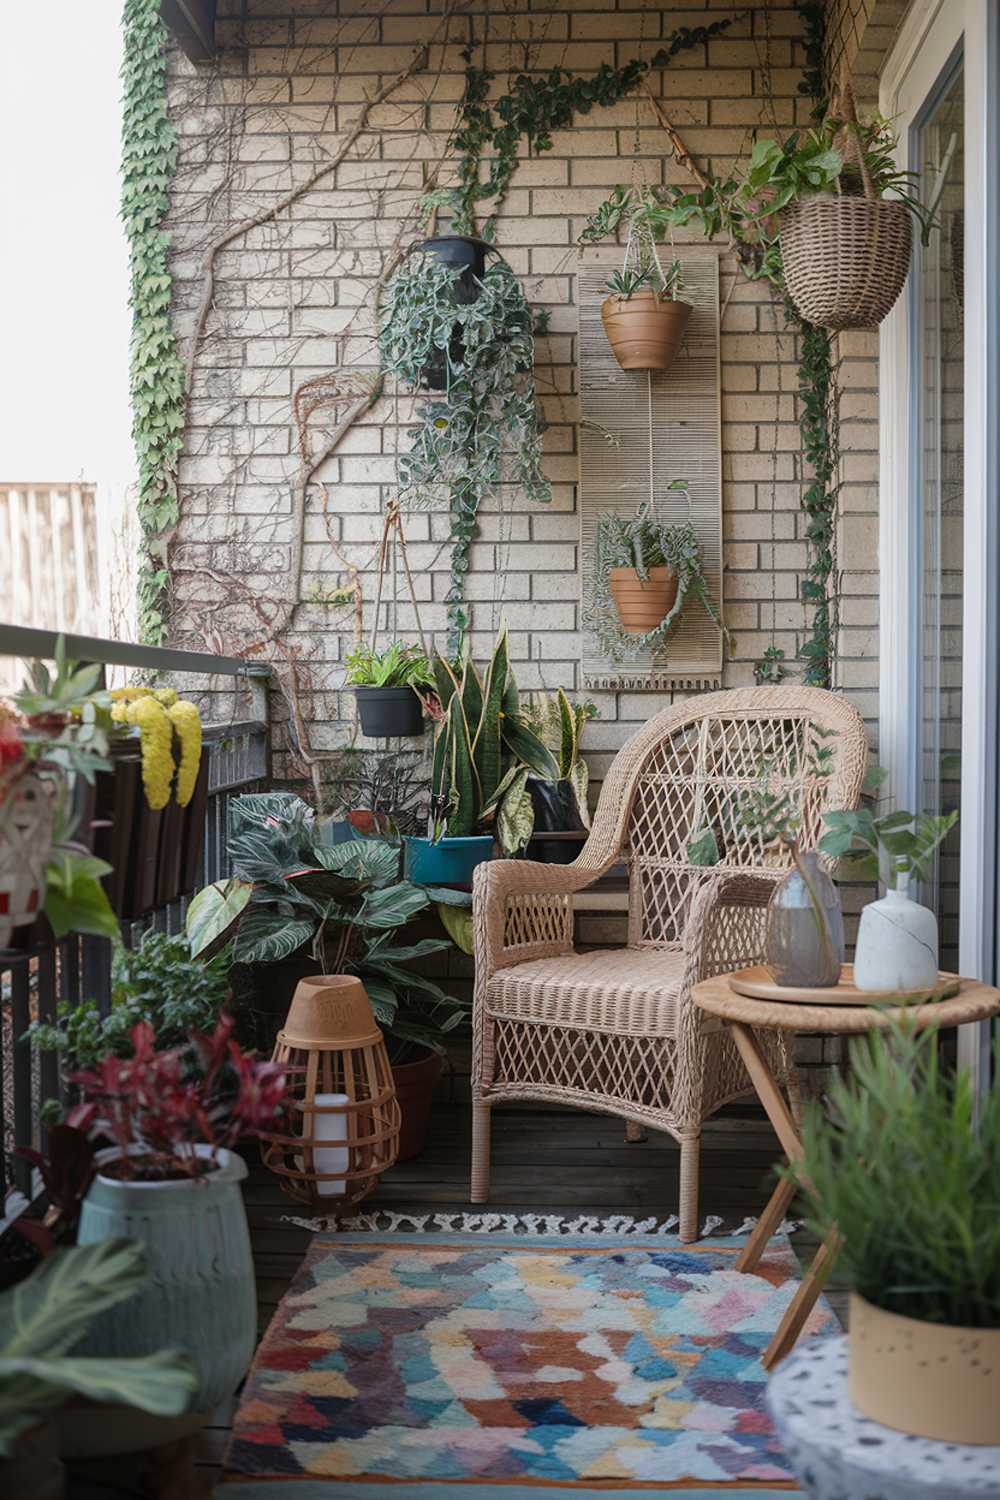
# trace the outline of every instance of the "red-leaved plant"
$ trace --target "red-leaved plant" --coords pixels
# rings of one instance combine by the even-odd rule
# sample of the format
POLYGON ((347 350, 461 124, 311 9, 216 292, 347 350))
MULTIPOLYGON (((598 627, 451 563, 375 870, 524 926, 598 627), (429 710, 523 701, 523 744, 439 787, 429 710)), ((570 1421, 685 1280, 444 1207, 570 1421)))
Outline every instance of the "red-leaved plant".
POLYGON ((223 1014, 212 1034, 193 1034, 187 1044, 158 1052, 153 1027, 145 1020, 132 1028, 133 1056, 126 1058, 108 1054, 94 1069, 70 1075, 83 1092, 83 1101, 69 1113, 68 1122, 95 1137, 110 1138, 121 1151, 114 1173, 123 1178, 159 1179, 200 1175, 209 1170, 220 1149, 233 1147, 240 1136, 273 1128, 284 1107, 285 1067, 244 1053, 233 1038, 233 1020, 223 1014), (211 1157, 196 1154, 196 1143, 210 1146, 211 1157))

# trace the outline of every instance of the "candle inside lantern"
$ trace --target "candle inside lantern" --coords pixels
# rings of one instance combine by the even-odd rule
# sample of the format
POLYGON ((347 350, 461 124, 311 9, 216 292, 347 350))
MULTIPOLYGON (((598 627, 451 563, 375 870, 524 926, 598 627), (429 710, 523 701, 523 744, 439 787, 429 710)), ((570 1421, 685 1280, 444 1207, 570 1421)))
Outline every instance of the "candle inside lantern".
MULTIPOLYGON (((342 1112, 326 1113, 316 1113, 311 1114, 313 1139, 317 1141, 347 1143, 347 1114, 342 1112)), ((349 1169, 349 1148, 345 1145, 313 1147, 314 1171, 320 1174, 338 1172, 346 1173, 349 1169)), ((347 1188, 346 1177, 339 1180, 321 1180, 316 1183, 316 1190, 320 1196, 343 1196, 347 1188)), ((349 1104, 348 1095, 341 1093, 317 1093, 313 1101, 317 1108, 326 1109, 349 1104)))

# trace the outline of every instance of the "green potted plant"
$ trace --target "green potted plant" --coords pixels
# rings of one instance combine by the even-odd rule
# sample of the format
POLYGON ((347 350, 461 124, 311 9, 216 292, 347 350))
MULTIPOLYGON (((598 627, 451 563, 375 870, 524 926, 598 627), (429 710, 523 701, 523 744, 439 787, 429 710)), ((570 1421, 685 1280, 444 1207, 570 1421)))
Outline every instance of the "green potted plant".
POLYGON ((429 773, 421 751, 368 751, 345 747, 323 761, 320 808, 322 826, 331 833, 331 841, 375 834, 392 837, 418 832, 425 823, 429 786, 429 773))
POLYGON ((370 647, 360 646, 346 658, 347 683, 354 686, 363 734, 377 738, 394 738, 419 735, 424 732, 424 696, 434 690, 434 679, 427 657, 419 647, 395 641, 381 653, 370 647))
POLYGON ((682 341, 693 307, 681 298, 683 283, 680 261, 674 257, 664 268, 656 248, 656 227, 661 212, 658 202, 651 190, 640 191, 619 186, 589 220, 580 238, 583 243, 594 242, 614 233, 624 220, 628 229, 622 267, 610 277, 606 285, 610 295, 602 302, 601 313, 603 326, 616 359, 622 369, 666 371, 671 366, 682 341))
POLYGON ((198 1381, 188 1358, 168 1348, 136 1358, 89 1357, 76 1348, 97 1318, 136 1295, 147 1281, 147 1268, 141 1247, 124 1239, 53 1251, 25 1281, 0 1295, 0 1489, 14 1500, 61 1500, 66 1485, 52 1414, 74 1397, 135 1408, 163 1419, 176 1418, 186 1411, 198 1381))
POLYGON ((912 174, 898 170, 894 155, 898 138, 890 122, 881 117, 859 123, 849 100, 846 112, 826 117, 810 130, 793 132, 784 140, 757 140, 744 171, 714 181, 699 193, 670 185, 649 217, 661 227, 699 222, 708 236, 727 232, 738 244, 745 267, 785 288, 803 319, 831 330, 875 326, 887 316, 902 289, 911 260, 911 215, 917 215, 926 236, 934 219, 915 194, 912 174))
MULTIPOLYGON (((690 598, 699 601, 721 630, 720 612, 710 595, 704 573, 701 549, 690 521, 670 525, 659 518, 651 502, 644 502, 632 516, 606 510, 599 518, 590 591, 584 617, 611 656, 620 660, 625 647, 656 647, 664 644, 690 598)), ((673 481, 668 489, 687 492, 686 481, 673 481)))
POLYGON ((978 1102, 967 1070, 953 1072, 941 1063, 937 1032, 898 1025, 853 1041, 850 1068, 830 1081, 825 1109, 816 1101, 807 1106, 802 1133, 804 1155, 792 1171, 806 1199, 811 1225, 824 1237, 835 1234, 851 1289, 848 1391, 853 1404, 874 1423, 955 1444, 997 1442, 1000 1397, 1000 1089, 987 1089, 978 1102))
MULTIPOLYGON (((412 252, 458 273, 453 286, 456 303, 463 306, 476 302, 482 293, 488 254, 499 255, 495 245, 471 235, 447 234, 430 236, 419 242, 412 252)), ((462 363, 464 354, 461 323, 456 321, 447 347, 434 355, 423 370, 423 384, 432 391, 446 390, 449 378, 449 365, 453 368, 462 363)))
POLYGON ((434 663, 435 676, 443 717, 437 727, 431 779, 431 836, 405 838, 406 868, 409 878, 427 886, 469 888, 475 866, 491 856, 495 838, 507 855, 521 851, 530 835, 533 817, 527 780, 530 773, 557 781, 560 769, 548 749, 528 726, 520 710, 518 690, 509 659, 507 630, 502 628, 482 679, 467 652, 458 672, 439 654, 434 663))
POLYGON ((588 802, 589 770, 579 748, 585 724, 597 715, 598 710, 592 702, 572 704, 561 687, 555 694, 537 693, 522 711, 523 720, 547 748, 556 763, 558 774, 556 779, 530 774, 526 782, 532 809, 531 855, 541 861, 558 863, 572 861, 579 849, 579 841, 544 840, 544 833, 579 833, 582 837, 591 824, 588 802))
POLYGON ((447 595, 450 655, 457 656, 468 621, 464 606, 464 583, 481 503, 499 496, 502 483, 515 483, 534 501, 549 501, 552 492, 541 471, 542 431, 532 376, 534 345, 532 314, 516 276, 500 257, 483 272, 475 301, 465 301, 464 269, 418 251, 406 257, 387 289, 379 333, 381 367, 415 389, 424 383, 427 370, 443 363, 442 396, 419 404, 412 445, 399 456, 401 496, 406 505, 437 506, 446 495, 450 517, 451 585, 447 595))
POLYGON ((190 1354, 198 1375, 189 1430, 200 1424, 200 1416, 231 1395, 247 1370, 256 1341, 256 1299, 252 1255, 240 1184, 247 1174, 246 1162, 235 1151, 236 1140, 273 1127, 283 1108, 285 1072, 273 1063, 256 1061, 234 1041, 232 1019, 223 1015, 210 1033, 193 1033, 181 1046, 161 1048, 151 1025, 143 1019, 133 1027, 131 1055, 105 1054, 94 1066, 71 1075, 82 1097, 68 1115, 68 1124, 87 1132, 92 1140, 112 1142, 95 1153, 96 1175, 83 1202, 77 1242, 84 1246, 118 1238, 135 1239, 145 1247, 149 1278, 123 1311, 112 1307, 95 1321, 83 1352, 141 1355, 174 1343, 190 1354))
POLYGON ((298 980, 311 975, 349 973, 361 978, 386 1037, 402 1112, 401 1149, 413 1155, 421 1148, 433 1090, 440 1074, 447 1037, 467 1021, 469 1006, 413 967, 413 963, 450 949, 448 939, 427 937, 400 942, 398 931, 435 901, 450 902, 453 893, 399 878, 400 847, 388 839, 358 837, 334 843, 335 829, 292 793, 250 794, 232 801, 229 851, 236 876, 206 888, 193 899, 185 920, 193 954, 207 956, 232 943, 234 996, 242 1034, 267 1051, 272 1049, 298 980))
MULTIPOLYGON (((854 959, 854 981, 860 989, 879 991, 894 990, 904 993, 934 989, 938 982, 938 933, 936 913, 912 900, 899 885, 923 878, 937 850, 959 818, 957 809, 943 815, 917 814, 900 809, 879 814, 877 808, 863 807, 853 811, 837 811, 825 814, 826 831, 818 847, 832 858, 845 858, 849 877, 883 882, 886 895, 863 906, 854 959)), ((889 773, 878 767, 868 779, 871 791, 884 783, 889 773)))

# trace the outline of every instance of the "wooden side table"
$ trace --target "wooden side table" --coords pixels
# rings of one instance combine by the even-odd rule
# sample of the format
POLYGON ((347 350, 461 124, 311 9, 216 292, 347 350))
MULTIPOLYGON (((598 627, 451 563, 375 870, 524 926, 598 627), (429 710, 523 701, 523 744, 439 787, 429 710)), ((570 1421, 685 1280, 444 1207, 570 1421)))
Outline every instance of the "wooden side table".
MULTIPOLYGON (((895 1009, 877 1009, 864 1005, 835 1005, 762 1000, 740 995, 731 987, 728 977, 723 974, 695 984, 691 995, 699 1008, 727 1025, 789 1163, 801 1160, 802 1148, 798 1128, 755 1033, 761 1030, 805 1031, 847 1035, 881 1029, 904 1016, 919 1027, 935 1024, 942 1028, 986 1020, 1000 1013, 1000 991, 974 980, 960 979, 958 992, 949 999, 895 1009)), ((764 1355, 762 1364, 770 1369, 792 1349, 820 1294, 840 1243, 835 1232, 819 1248, 764 1355)), ((755 1268, 790 1207, 796 1191, 795 1184, 783 1177, 773 1192, 736 1264, 736 1269, 749 1272, 755 1268)))

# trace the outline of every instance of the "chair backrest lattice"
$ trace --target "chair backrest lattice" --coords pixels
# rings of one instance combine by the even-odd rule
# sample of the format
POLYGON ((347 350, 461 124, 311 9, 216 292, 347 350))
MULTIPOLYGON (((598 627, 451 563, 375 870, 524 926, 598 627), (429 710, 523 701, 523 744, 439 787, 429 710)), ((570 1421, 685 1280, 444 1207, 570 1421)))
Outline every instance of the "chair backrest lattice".
POLYGON ((692 893, 702 881, 720 873, 787 868, 790 851, 744 823, 749 797, 762 789, 779 798, 787 796, 801 818, 800 837, 804 847, 815 847, 822 833, 825 811, 856 806, 865 772, 868 748, 863 722, 852 704, 820 688, 748 688, 711 694, 662 712, 621 753, 609 778, 609 795, 618 803, 617 843, 628 863, 630 875, 629 944, 635 946, 672 947, 680 943, 692 893), (720 860, 708 868, 690 862, 689 844, 711 828, 720 860))

